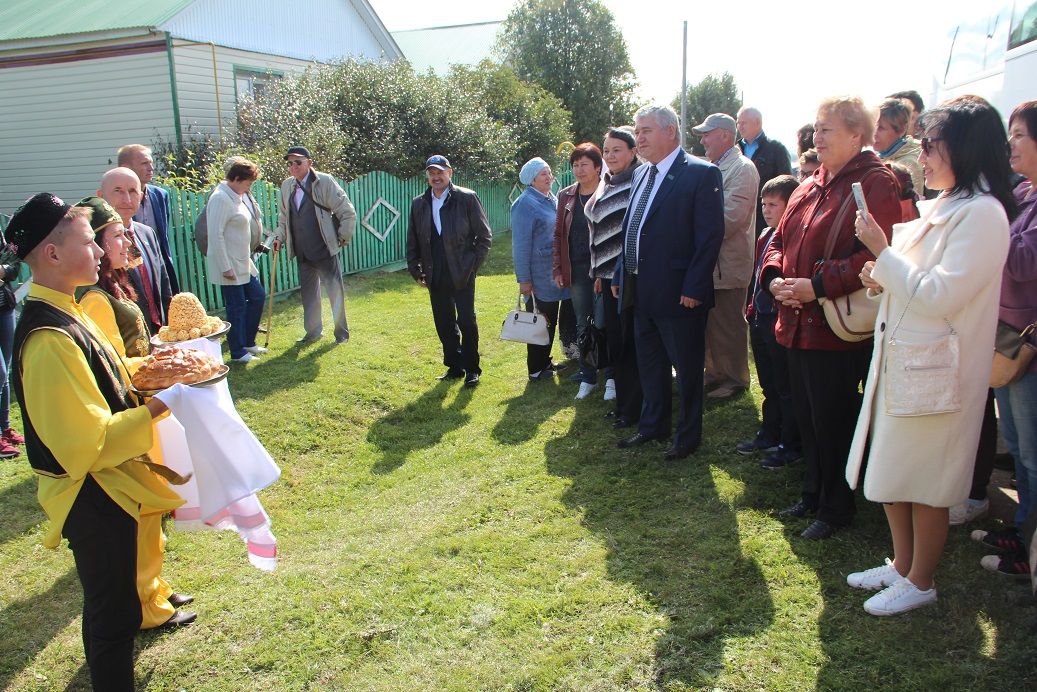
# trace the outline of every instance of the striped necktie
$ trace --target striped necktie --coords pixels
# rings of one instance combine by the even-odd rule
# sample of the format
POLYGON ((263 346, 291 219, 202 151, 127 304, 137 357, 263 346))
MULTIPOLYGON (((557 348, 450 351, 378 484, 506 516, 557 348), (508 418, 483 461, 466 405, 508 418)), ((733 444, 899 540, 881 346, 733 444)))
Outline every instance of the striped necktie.
POLYGON ((625 271, 631 274, 637 274, 637 243, 641 222, 654 186, 654 182, 658 171, 657 166, 651 165, 647 179, 630 220, 627 231, 624 261, 625 271))

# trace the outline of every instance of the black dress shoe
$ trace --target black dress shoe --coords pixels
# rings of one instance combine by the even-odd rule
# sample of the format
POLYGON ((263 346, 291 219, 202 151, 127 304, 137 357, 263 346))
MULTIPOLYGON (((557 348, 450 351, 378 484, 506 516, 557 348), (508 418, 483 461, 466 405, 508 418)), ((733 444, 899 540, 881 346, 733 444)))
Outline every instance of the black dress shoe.
POLYGON ((609 410, 604 414, 604 418, 608 419, 609 418, 615 418, 617 414, 615 410, 609 410))
POLYGON ((465 377, 465 371, 462 369, 449 368, 443 375, 437 377, 437 380, 445 380, 460 379, 465 377))
POLYGON ((167 600, 175 609, 191 603, 194 601, 194 597, 190 595, 185 594, 171 593, 167 600))
POLYGON ((817 507, 801 499, 791 506, 779 512, 779 517, 804 517, 810 514, 815 514, 817 507))
POLYGON ((624 429, 632 426, 636 423, 624 417, 617 417, 612 424, 613 429, 624 429))
POLYGON ((823 540, 831 537, 839 528, 819 519, 814 521, 801 533, 801 537, 810 540, 823 540))
POLYGON ((197 616, 196 612, 177 610, 166 622, 159 626, 159 629, 174 628, 191 624, 196 620, 197 616))
POLYGON ((638 432, 630 437, 622 439, 617 443, 617 447, 621 449, 633 448, 644 445, 651 442, 660 441, 662 438, 650 436, 638 432))
POLYGON ((465 387, 474 387, 478 385, 480 380, 480 373, 474 372, 473 373, 469 373, 465 379, 464 384, 465 387))
POLYGON ((681 446, 673 445, 667 449, 663 456, 664 461, 675 461, 683 459, 693 454, 697 449, 697 445, 693 446, 681 446))

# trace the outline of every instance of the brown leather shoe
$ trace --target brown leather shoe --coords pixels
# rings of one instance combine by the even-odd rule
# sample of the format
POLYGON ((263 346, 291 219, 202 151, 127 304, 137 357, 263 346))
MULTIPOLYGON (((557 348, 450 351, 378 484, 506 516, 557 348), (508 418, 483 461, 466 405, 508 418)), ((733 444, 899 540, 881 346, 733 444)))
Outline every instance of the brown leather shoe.
POLYGON ((196 620, 197 616, 196 612, 178 610, 164 623, 158 627, 161 629, 167 629, 174 628, 191 624, 196 620))
POLYGON ((194 597, 190 595, 184 594, 172 593, 167 600, 175 609, 191 603, 194 601, 194 597))

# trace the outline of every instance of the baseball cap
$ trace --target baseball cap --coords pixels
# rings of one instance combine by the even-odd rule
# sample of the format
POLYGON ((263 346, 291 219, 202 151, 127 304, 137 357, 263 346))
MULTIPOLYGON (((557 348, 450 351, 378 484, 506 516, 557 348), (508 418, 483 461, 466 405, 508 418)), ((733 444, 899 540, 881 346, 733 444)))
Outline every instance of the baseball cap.
POLYGON ((426 160, 425 169, 432 168, 436 168, 440 170, 447 170, 453 168, 447 158, 441 155, 433 155, 426 160))
POLYGON ((729 115, 722 113, 714 113, 706 117, 704 122, 692 128, 694 134, 701 135, 716 129, 725 129, 731 131, 732 133, 736 132, 736 120, 729 115))
POLYGON ((304 157, 308 159, 312 159, 311 155, 307 148, 300 146, 294 146, 289 148, 287 152, 284 156, 284 160, 288 160, 290 156, 296 155, 304 157))

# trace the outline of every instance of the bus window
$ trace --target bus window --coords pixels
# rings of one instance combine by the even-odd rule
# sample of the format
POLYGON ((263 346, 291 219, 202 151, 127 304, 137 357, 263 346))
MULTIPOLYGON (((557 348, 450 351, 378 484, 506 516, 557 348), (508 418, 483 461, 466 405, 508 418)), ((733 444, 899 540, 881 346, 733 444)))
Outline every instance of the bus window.
MULTIPOLYGON (((944 79, 945 83, 957 83, 1003 64, 1009 36, 1009 25, 1011 14, 1010 4, 1005 3, 998 9, 984 17, 960 25, 956 31, 944 79)), ((1037 8, 1037 1, 1032 4, 1037 8)))
POLYGON ((1016 2, 1016 14, 1014 18, 1009 43, 1009 48, 1015 48, 1037 39, 1037 2, 1030 2, 1028 8, 1025 2, 1016 2))

